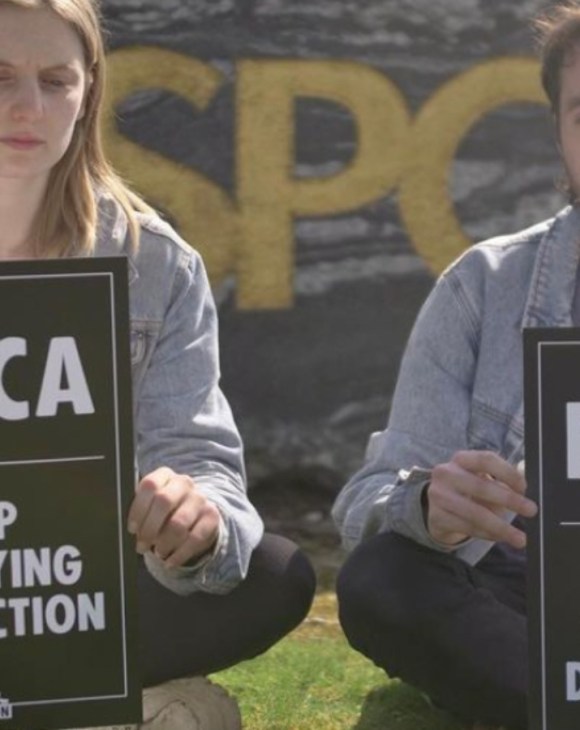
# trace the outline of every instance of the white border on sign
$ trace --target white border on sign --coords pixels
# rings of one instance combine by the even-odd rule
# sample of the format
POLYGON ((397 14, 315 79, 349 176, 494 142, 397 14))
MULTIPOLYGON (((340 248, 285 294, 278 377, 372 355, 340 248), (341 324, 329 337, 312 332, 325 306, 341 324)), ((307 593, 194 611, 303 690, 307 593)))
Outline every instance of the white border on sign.
MULTIPOLYGON (((580 341, 546 341, 537 343, 538 351, 538 465, 539 470, 538 479, 538 492, 540 551, 540 591, 541 599, 540 603, 541 659, 542 711, 542 730, 548 730, 547 721, 547 697, 545 616, 545 566, 543 504, 543 485, 542 416, 542 348, 557 346, 580 346, 580 341)), ((580 527, 580 522, 560 522, 560 526, 567 527, 580 527)))
POLYGON ((542 421, 542 346, 549 343, 539 343, 538 344, 538 460, 538 483, 539 487, 538 494, 540 561, 540 629, 541 639, 540 643, 541 661, 541 682, 542 704, 542 724, 543 730, 547 730, 546 703, 547 705, 545 654, 546 656, 545 633, 545 591, 544 558, 543 481, 542 421))
MULTIPOLYGON (((75 278, 105 277, 109 279, 111 314, 112 353, 115 426, 115 461, 119 547, 121 612, 122 616, 123 670, 124 689, 123 693, 106 695, 40 700, 12 703, 12 707, 20 707, 91 701, 97 701, 123 698, 128 696, 127 644, 125 627, 126 623, 126 602, 124 586, 124 573, 123 556, 124 552, 123 537, 121 486, 121 472, 118 401, 117 364, 115 308, 114 277, 113 272, 92 272, 82 273, 78 273, 15 275, 1 276, 1 280, 75 278)), ((0 466, 36 463, 83 461, 105 459, 103 455, 93 456, 40 460, 0 462, 0 466)))

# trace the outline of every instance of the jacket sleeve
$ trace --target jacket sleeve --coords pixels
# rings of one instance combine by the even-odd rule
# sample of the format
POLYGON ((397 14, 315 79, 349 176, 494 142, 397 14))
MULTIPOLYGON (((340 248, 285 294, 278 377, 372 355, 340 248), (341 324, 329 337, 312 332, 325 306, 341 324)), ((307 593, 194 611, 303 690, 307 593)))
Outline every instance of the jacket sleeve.
POLYGON ((380 531, 393 530, 433 549, 450 550, 432 540, 426 528, 421 507, 421 495, 430 478, 430 469, 436 464, 445 462, 458 450, 468 448, 468 435, 471 406, 471 394, 477 361, 479 330, 476 308, 468 299, 453 271, 448 271, 437 283, 421 309, 405 350, 394 395, 388 426, 384 431, 373 434, 370 439, 364 465, 343 488, 333 508, 333 515, 347 549, 351 549, 364 539, 380 531))
POLYGON ((242 443, 229 406, 219 386, 220 379, 216 309, 201 258, 193 251, 180 254, 187 258, 177 269, 169 303, 136 403, 137 459, 141 477, 161 466, 168 466, 177 472, 190 475, 199 490, 218 507, 221 518, 219 537, 214 553, 193 565, 169 570, 151 553, 145 555, 148 568, 159 581, 175 592, 185 594, 200 590, 213 593, 227 593, 246 576, 251 555, 263 534, 263 523, 247 498, 242 443))

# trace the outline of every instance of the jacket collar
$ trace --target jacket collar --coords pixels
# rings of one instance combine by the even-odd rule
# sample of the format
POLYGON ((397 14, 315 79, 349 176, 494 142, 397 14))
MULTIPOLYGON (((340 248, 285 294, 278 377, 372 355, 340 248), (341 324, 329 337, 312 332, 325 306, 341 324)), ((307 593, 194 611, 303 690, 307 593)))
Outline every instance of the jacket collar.
POLYGON ((522 323, 522 327, 560 326, 572 326, 572 306, 580 259, 580 209, 576 206, 568 206, 556 216, 540 242, 522 323))

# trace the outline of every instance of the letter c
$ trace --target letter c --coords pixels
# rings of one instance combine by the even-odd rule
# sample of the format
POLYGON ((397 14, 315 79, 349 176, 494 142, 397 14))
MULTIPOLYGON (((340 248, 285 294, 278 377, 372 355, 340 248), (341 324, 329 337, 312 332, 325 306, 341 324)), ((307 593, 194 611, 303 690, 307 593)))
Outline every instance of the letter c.
POLYGON ((547 102, 540 86, 537 61, 526 58, 500 58, 481 64, 454 78, 446 84, 424 105, 415 121, 408 163, 401 187, 399 200, 401 213, 406 228, 419 253, 433 271, 438 274, 471 243, 458 221, 448 190, 449 169, 462 139, 476 122, 494 109, 508 103, 525 102, 541 104, 547 102))
POLYGON ((9 397, 4 389, 3 380, 3 371, 8 361, 14 357, 27 355, 27 349, 26 342, 23 338, 13 337, 10 337, 0 340, 0 419, 12 421, 23 420, 29 417, 30 410, 28 401, 16 401, 9 397))

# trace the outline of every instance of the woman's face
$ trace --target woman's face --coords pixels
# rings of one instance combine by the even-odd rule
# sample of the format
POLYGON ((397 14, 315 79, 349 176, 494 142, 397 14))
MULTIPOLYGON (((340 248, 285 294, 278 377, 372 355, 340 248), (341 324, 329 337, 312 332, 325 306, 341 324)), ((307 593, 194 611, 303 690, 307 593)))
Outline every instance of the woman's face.
POLYGON ((88 81, 81 41, 71 26, 49 9, 26 9, 0 4, 0 183, 8 177, 46 183, 50 171, 65 153, 70 143, 77 120, 82 117, 88 81))

